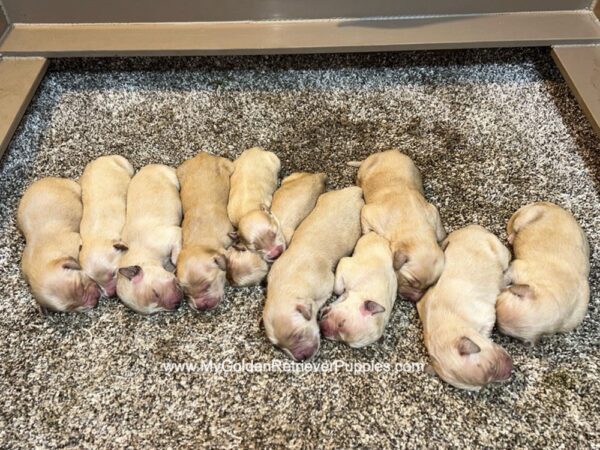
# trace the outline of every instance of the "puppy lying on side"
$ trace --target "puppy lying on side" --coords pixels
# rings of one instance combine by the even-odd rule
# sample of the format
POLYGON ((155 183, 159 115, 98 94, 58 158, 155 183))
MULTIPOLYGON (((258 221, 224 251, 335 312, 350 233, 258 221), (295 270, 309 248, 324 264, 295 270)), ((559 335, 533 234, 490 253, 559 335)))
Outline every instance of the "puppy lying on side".
MULTIPOLYGON (((258 244, 253 246, 260 249, 260 243, 268 241, 268 236, 276 235, 282 231, 286 248, 290 242, 296 228, 313 209, 319 196, 325 189, 326 175, 321 173, 317 174, 303 173, 294 173, 284 179, 273 197, 271 211, 256 211, 246 216, 253 225, 247 229, 252 231, 252 240, 258 244)), ((228 253, 228 278, 231 284, 238 286, 246 286, 258 284, 262 281, 268 272, 269 265, 264 262, 258 253, 241 244, 233 246, 228 253)))
POLYGON ((100 157, 87 165, 79 181, 82 191, 83 213, 80 228, 82 243, 79 259, 84 272, 96 281, 106 296, 114 296, 116 291, 117 272, 121 255, 123 251, 127 250, 127 245, 121 239, 121 233, 126 217, 127 188, 135 170, 123 156, 113 155, 100 157))
POLYGON ((201 152, 193 158, 188 160, 178 167, 177 174, 181 187, 180 195, 184 216, 182 226, 183 246, 177 262, 177 275, 192 308, 198 310, 207 310, 215 307, 222 301, 224 293, 226 264, 225 249, 231 245, 231 238, 227 235, 233 231, 227 212, 230 177, 233 171, 233 163, 225 158, 211 155, 205 152, 201 152))
POLYGON ((164 310, 175 310, 183 296, 174 274, 165 268, 174 269, 181 246, 181 204, 179 196, 179 185, 175 169, 162 165, 154 164, 143 167, 132 179, 129 186, 127 198, 127 214, 126 221, 122 234, 123 240, 128 243, 129 249, 122 257, 117 283, 117 295, 128 307, 142 314, 149 314, 164 310))
POLYGON ((82 214, 81 191, 79 184, 74 181, 60 178, 44 178, 32 184, 25 192, 20 202, 17 213, 17 225, 27 242, 22 256, 22 269, 25 280, 29 285, 42 313, 45 314, 49 311, 61 312, 86 310, 95 306, 101 293, 96 283, 82 271, 78 261, 78 256, 81 240, 79 229, 82 214))
POLYGON ((317 353, 320 343, 320 336, 317 315, 320 308, 331 296, 334 285, 334 269, 340 259, 350 254, 360 235, 360 210, 364 204, 361 189, 356 186, 340 190, 328 192, 320 196, 314 209, 298 228, 288 250, 273 265, 268 277, 267 299, 263 313, 264 326, 268 337, 272 343, 296 360, 300 361, 308 359, 317 353))
POLYGON ((445 238, 445 232, 437 208, 427 202, 423 195, 421 176, 417 168, 409 157, 396 150, 390 150, 373 154, 363 161, 358 172, 357 183, 363 190, 366 204, 361 217, 363 233, 373 231, 390 241, 398 283, 399 294, 415 302, 419 300, 427 288, 436 282, 442 272, 444 263, 444 255, 438 244, 445 238))
POLYGON ((231 187, 228 208, 228 213, 233 226, 237 228, 240 242, 250 250, 258 252, 267 262, 272 262, 285 250, 285 242, 278 221, 270 212, 273 193, 277 186, 280 163, 279 159, 274 153, 266 151, 260 148, 253 148, 243 152, 234 163, 234 171, 231 177, 231 187), (269 224, 265 230, 262 225, 265 221, 269 224))
POLYGON ((445 267, 437 284, 428 290, 416 307, 423 324, 425 345, 431 358, 433 368, 442 379, 456 387, 469 390, 478 390, 488 383, 510 379, 513 361, 503 348, 492 342, 489 337, 495 322, 495 308, 496 298, 503 284, 503 272, 507 269, 510 259, 510 252, 494 235, 477 225, 471 225, 450 234, 445 242, 445 267))
POLYGON ((589 300, 589 246, 586 236, 572 215, 556 205, 546 202, 539 202, 522 207, 511 218, 507 227, 509 242, 513 244, 515 257, 504 279, 511 285, 499 295, 496 309, 499 329, 506 334, 534 344, 542 335, 571 331, 580 324, 586 313, 589 300))
POLYGON ((343 258, 338 265, 336 272, 334 293, 342 296, 330 306, 323 310, 320 323, 321 331, 324 337, 345 342, 352 347, 358 348, 371 344, 381 337, 390 318, 397 291, 397 281, 393 266, 392 255, 388 241, 372 231, 359 239, 352 257, 343 258))

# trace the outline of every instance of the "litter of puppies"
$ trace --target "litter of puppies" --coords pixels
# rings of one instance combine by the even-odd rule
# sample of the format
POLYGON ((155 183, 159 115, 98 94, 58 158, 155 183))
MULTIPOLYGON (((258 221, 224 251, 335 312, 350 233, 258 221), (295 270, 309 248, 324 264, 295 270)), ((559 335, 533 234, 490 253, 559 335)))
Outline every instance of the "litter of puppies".
POLYGON ((278 184, 281 163, 274 153, 253 147, 233 162, 202 152, 175 169, 160 165, 147 165, 136 173, 123 156, 102 157, 89 163, 79 181, 48 177, 34 182, 23 195, 17 213, 18 226, 26 240, 21 269, 41 313, 83 311, 95 307, 100 297, 117 295, 131 310, 144 314, 175 310, 184 299, 196 312, 215 308, 223 301, 225 283, 238 286, 268 283, 262 322, 268 339, 294 360, 304 361, 317 355, 322 336, 357 348, 372 344, 383 335, 397 296, 416 303, 432 368, 445 381, 461 389, 477 390, 491 382, 508 380, 514 367, 508 353, 489 338, 496 323, 500 332, 532 344, 545 335, 573 330, 584 319, 589 301, 589 246, 585 235, 570 212, 544 201, 519 208, 506 227, 516 258, 496 237, 476 224, 446 234, 437 208, 425 200, 420 172, 409 157, 394 149, 373 154, 363 161, 348 163, 358 168, 357 186, 326 192, 325 174, 293 173, 278 184), (329 305, 325 305, 334 293, 338 297, 329 305))

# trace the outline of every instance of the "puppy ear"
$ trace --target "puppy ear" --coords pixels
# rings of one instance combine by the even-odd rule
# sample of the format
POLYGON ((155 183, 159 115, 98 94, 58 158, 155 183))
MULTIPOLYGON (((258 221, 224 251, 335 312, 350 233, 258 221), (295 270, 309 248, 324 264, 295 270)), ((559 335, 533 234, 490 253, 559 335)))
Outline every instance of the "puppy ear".
POLYGON ((140 266, 134 265, 136 266, 131 266, 120 268, 119 269, 119 273, 131 281, 133 278, 138 276, 142 274, 142 269, 140 266))
POLYGON ((247 251, 247 248, 243 245, 238 243, 231 246, 238 251, 243 252, 247 251))
POLYGON ((478 353, 482 350, 477 344, 467 337, 463 336, 459 341, 458 346, 459 355, 463 356, 478 353))
POLYGON ((527 298, 532 298, 533 296, 533 290, 529 285, 525 284, 516 284, 508 287, 508 290, 512 293, 520 298, 524 299, 527 298))
POLYGON ((301 313, 304 318, 308 321, 311 320, 312 316, 312 304, 307 305, 305 304, 299 304, 296 306, 296 310, 301 313))
POLYGON ((408 256, 400 251, 401 250, 396 250, 393 255, 393 267, 395 271, 396 271, 400 270, 403 265, 408 261, 408 256))
POLYGON ((214 261, 219 268, 220 269, 224 271, 226 270, 227 266, 227 259, 225 255, 220 253, 214 257, 214 261))
POLYGON ((113 244, 113 248, 121 252, 127 251, 128 249, 128 248, 127 244, 122 241, 118 241, 113 244))
POLYGON ((232 231, 228 233, 228 237, 234 241, 237 241, 239 238, 238 232, 236 231, 232 231))
POLYGON ((375 315, 379 313, 382 313, 386 311, 385 307, 374 301, 370 300, 366 300, 362 305, 364 309, 368 314, 375 315))
POLYGON ((63 269, 70 270, 81 270, 81 267, 78 261, 73 257, 68 257, 63 259, 62 265, 61 265, 63 269))

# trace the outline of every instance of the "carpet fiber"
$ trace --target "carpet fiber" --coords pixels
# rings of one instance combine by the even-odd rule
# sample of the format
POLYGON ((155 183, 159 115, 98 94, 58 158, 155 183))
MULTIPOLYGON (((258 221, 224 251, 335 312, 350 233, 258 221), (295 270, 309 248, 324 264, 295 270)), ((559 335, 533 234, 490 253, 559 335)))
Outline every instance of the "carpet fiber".
MULTIPOLYGON (((266 446, 300 448, 423 446, 579 447, 598 446, 599 400, 600 204, 600 144, 545 50, 491 50, 435 53, 161 59, 74 60, 53 62, 0 166, 0 447, 65 447, 69 448, 266 446), (362 159, 374 151, 396 147, 410 155, 422 171, 427 197, 439 208, 448 232, 475 221, 506 240, 505 224, 514 210, 531 201, 550 200, 571 210, 589 236, 592 251, 591 304, 584 323, 573 333, 547 338, 533 349, 495 333, 493 338, 513 356, 516 371, 510 382, 489 387, 476 394, 459 391, 422 371, 353 371, 347 366, 330 373, 322 367, 306 371, 211 372, 200 363, 226 363, 286 361, 286 357, 270 345, 258 324, 265 293, 263 288, 227 289, 225 301, 213 312, 198 315, 185 306, 175 313, 144 317, 129 311, 116 300, 104 300, 89 314, 38 316, 18 265, 24 242, 15 227, 15 208, 25 188, 37 178, 48 175, 78 178, 87 162, 103 154, 122 154, 137 168, 151 162, 176 166, 202 149, 232 158, 255 144, 273 151, 282 159, 282 176, 300 170, 327 172, 330 190, 353 184, 356 172, 345 161, 362 159), (188 363, 187 367, 172 367, 170 363, 188 363)), ((316 362, 371 363, 427 363, 420 322, 412 304, 398 301, 383 340, 361 351, 325 341, 316 362)))

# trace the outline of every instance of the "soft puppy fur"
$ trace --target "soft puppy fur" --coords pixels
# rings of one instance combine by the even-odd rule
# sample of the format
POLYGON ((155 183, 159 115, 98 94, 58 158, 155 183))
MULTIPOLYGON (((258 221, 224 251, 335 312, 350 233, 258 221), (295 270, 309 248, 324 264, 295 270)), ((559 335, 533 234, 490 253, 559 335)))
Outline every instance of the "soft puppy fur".
POLYGON ((180 194, 183 211, 182 233, 183 245, 178 259, 176 272, 189 304, 193 309, 202 311, 214 308, 222 301, 224 294, 226 262, 225 252, 232 242, 229 235, 233 230, 227 211, 231 175, 233 171, 233 163, 225 158, 211 155, 205 152, 201 152, 193 158, 186 161, 178 167, 177 174, 180 184, 180 194))
POLYGON ((32 184, 25 192, 19 204, 17 215, 17 224, 26 241, 21 263, 24 277, 30 288, 41 312, 45 315, 48 311, 61 312, 86 310, 95 306, 100 295, 100 290, 94 281, 83 272, 78 261, 78 256, 81 240, 79 229, 82 214, 81 189, 77 182, 60 178, 43 178, 32 184))
POLYGON ((274 153, 255 147, 245 151, 234 161, 234 171, 231 177, 231 187, 228 208, 228 213, 233 226, 237 228, 239 239, 249 250, 258 252, 266 260, 270 262, 276 259, 285 249, 285 242, 278 221, 270 212, 273 194, 277 186, 280 167, 280 160, 274 153), (266 221, 267 227, 262 226, 266 221))
POLYGON ((269 264, 256 252, 250 250, 242 244, 233 244, 227 251, 227 279, 232 286, 241 287, 257 285, 262 282, 267 275, 269 270, 269 264))
POLYGON ((110 297, 116 295, 116 284, 120 258, 123 252, 127 250, 127 244, 121 240, 121 232, 125 223, 126 213, 127 189, 134 170, 131 164, 121 156, 114 155, 99 157, 87 165, 79 181, 82 192, 83 214, 80 227, 82 245, 79 258, 83 271, 99 285, 105 295, 110 297))
POLYGON ((328 192, 320 196, 314 209, 297 229, 289 248, 273 265, 268 277, 267 299, 263 313, 264 328, 270 341, 296 360, 301 361, 311 358, 317 353, 320 343, 320 335, 317 316, 319 310, 332 294, 335 279, 334 269, 341 258, 351 253, 360 235, 360 211, 364 204, 361 189, 356 186, 340 190, 328 192))
POLYGON ((181 230, 180 226, 182 214, 179 192, 179 185, 175 169, 162 165, 154 164, 143 167, 132 179, 129 186, 127 198, 127 213, 126 222, 122 234, 123 240, 128 243, 129 249, 122 258, 117 283, 117 295, 128 307, 142 314, 150 314, 155 312, 175 309, 182 299, 183 295, 173 271, 181 248, 181 230))
POLYGON ((497 319, 499 328, 503 333, 533 344, 543 335, 571 331, 580 324, 586 313, 589 301, 589 246, 586 236, 571 213, 549 202, 539 202, 522 207, 513 215, 508 223, 507 232, 515 253, 515 258, 506 275, 506 281, 509 285, 498 298, 497 307, 497 319))
POLYGON ((398 283, 398 293, 411 301, 418 301, 428 287, 437 281, 443 269, 444 255, 439 245, 446 235, 437 208, 424 199, 421 175, 411 159, 397 150, 393 149, 371 155, 361 163, 356 182, 363 190, 366 204, 361 217, 363 233, 373 231, 390 241, 398 283))
POLYGON ((323 336, 329 339, 343 341, 352 347, 359 348, 371 344, 381 337, 390 318, 397 291, 397 281, 393 266, 392 255, 388 241, 372 231, 360 238, 351 257, 342 258, 336 269, 334 292, 340 296, 333 304, 322 311, 320 326, 323 336))
POLYGON ((496 298, 503 285, 503 273, 508 267, 511 253, 494 235, 477 225, 471 225, 450 234, 444 243, 445 249, 445 267, 438 283, 429 290, 416 306, 423 325, 425 345, 431 358, 433 368, 442 379, 456 387, 475 391, 491 382, 506 380, 511 376, 512 360, 503 348, 492 342, 489 337, 495 322, 495 310, 496 298))

